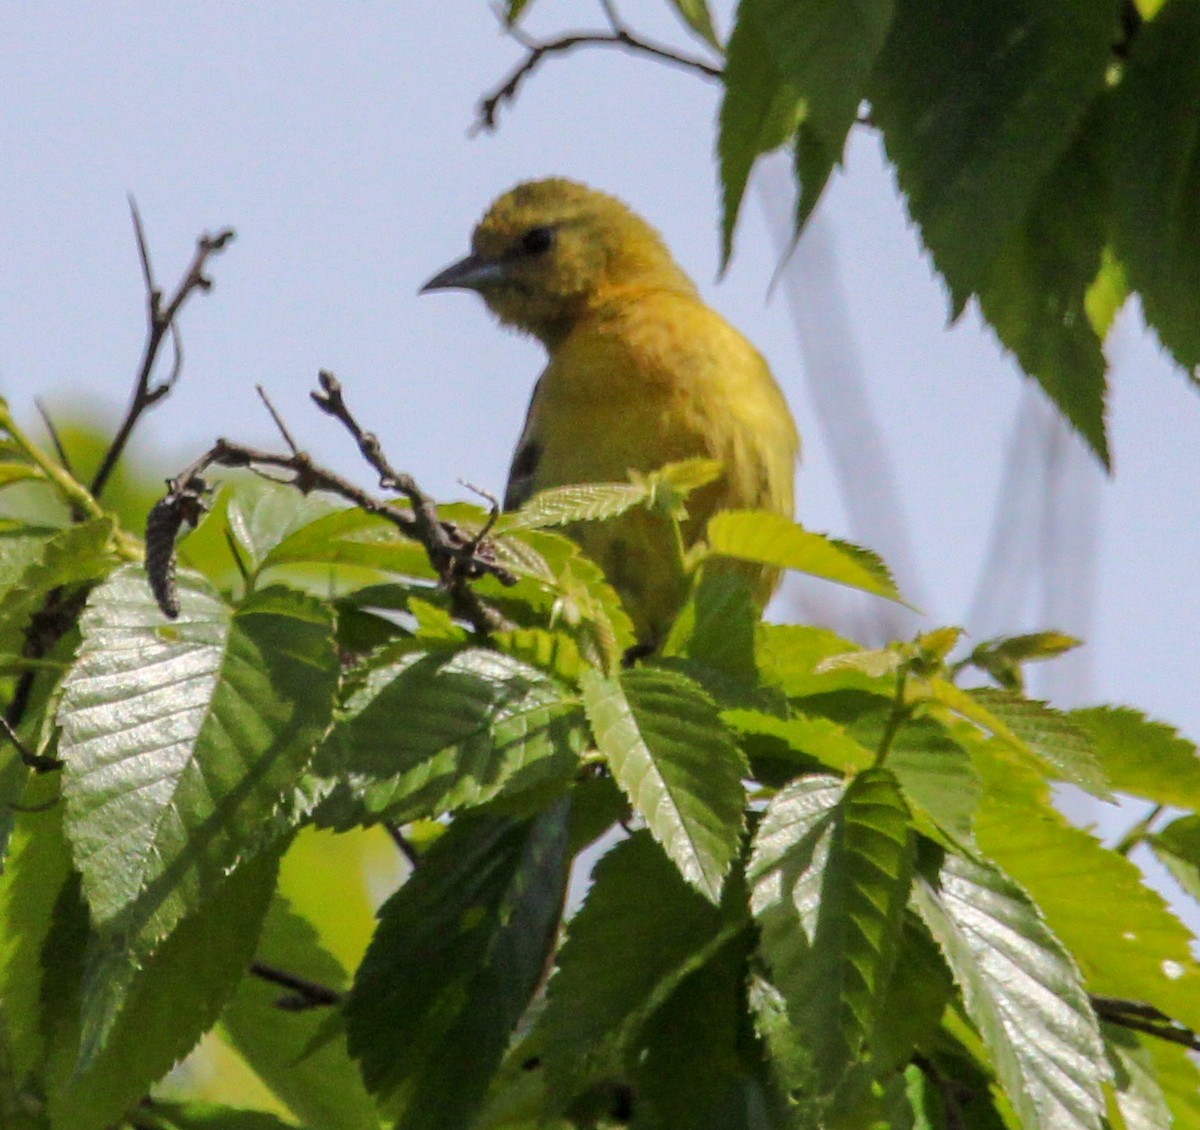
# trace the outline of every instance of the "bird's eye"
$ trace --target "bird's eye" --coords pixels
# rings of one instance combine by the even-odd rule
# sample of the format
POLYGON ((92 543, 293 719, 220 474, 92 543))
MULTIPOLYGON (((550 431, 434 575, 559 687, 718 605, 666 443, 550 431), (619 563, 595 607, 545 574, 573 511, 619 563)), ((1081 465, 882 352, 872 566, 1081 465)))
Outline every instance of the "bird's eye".
POLYGON ((553 247, 555 240, 554 228, 543 226, 533 228, 526 232, 521 241, 521 247, 524 252, 535 255, 543 254, 553 247))

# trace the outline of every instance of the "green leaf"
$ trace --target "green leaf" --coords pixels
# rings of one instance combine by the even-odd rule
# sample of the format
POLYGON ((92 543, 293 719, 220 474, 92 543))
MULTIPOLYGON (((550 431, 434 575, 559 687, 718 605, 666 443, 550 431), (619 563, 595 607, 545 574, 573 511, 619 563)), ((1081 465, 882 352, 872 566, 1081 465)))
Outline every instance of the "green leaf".
POLYGON ((847 666, 826 667, 825 660, 852 652, 856 646, 828 629, 798 625, 778 625, 761 623, 758 628, 758 660, 764 682, 780 689, 790 698, 800 698, 846 690, 862 691, 890 699, 894 694, 894 679, 883 679, 847 666))
POLYGON ((769 1082, 761 1045, 749 1028, 745 998, 746 962, 752 938, 744 931, 681 981, 666 1001, 653 1012, 626 1054, 637 1099, 637 1124, 661 1130, 684 1126, 692 1130, 768 1130, 783 1123, 779 1100, 769 1082))
POLYGON ((1097 758, 1112 787, 1121 792, 1143 797, 1156 803, 1173 805, 1192 810, 1200 810, 1200 755, 1195 744, 1182 737, 1169 725, 1149 719, 1143 714, 1130 708, 1105 706, 1072 711, 1068 716, 1072 723, 1090 737, 1097 758))
POLYGON ((1176 819, 1148 840, 1155 853, 1184 889, 1195 899, 1200 901, 1200 816, 1188 815, 1176 819))
POLYGON ((229 534, 243 553, 247 564, 254 570, 264 567, 272 550, 292 532, 302 529, 316 519, 336 511, 337 507, 329 499, 315 495, 304 495, 287 485, 267 482, 256 478, 240 481, 229 495, 225 511, 229 534))
POLYGON ((98 579, 109 573, 117 562, 110 544, 116 529, 114 519, 106 516, 72 526, 42 541, 37 558, 28 564, 0 599, 0 652, 20 655, 24 642, 24 633, 32 617, 43 605, 48 595, 56 589, 98 579))
POLYGON ((1039 186, 1027 212, 986 269, 979 292, 982 311, 1004 345, 1015 354, 1025 372, 1034 377, 1104 464, 1110 466, 1105 421, 1106 367, 1101 338, 1085 310, 1087 294, 1100 269, 1109 225, 1108 185, 1105 178, 1107 116, 1093 111, 1080 125, 1075 138, 1039 186))
POLYGON ((1047 927, 1029 897, 999 870, 954 854, 946 854, 934 878, 918 877, 913 888, 915 907, 939 945, 961 991, 967 1011, 991 1053, 1000 1082, 1028 1130, 1099 1130, 1104 1103, 1102 1085, 1110 1075, 1094 1013, 1071 957, 1047 927))
POLYGON ((253 596, 236 610, 228 608, 201 582, 188 574, 180 578, 183 615, 168 627, 137 567, 126 567, 95 591, 81 621, 84 637, 77 664, 66 681, 59 713, 67 828, 96 928, 137 955, 147 953, 220 888, 233 867, 271 843, 293 823, 293 793, 330 716, 338 674, 329 612, 320 602, 294 592, 271 588, 253 596))
POLYGON ((395 525, 381 517, 356 508, 348 508, 325 514, 300 526, 268 548, 263 556, 261 568, 299 564, 341 564, 379 570, 403 576, 436 579, 423 546, 403 537, 395 525))
POLYGON ((421 816, 435 816, 553 780, 569 780, 586 739, 577 703, 554 679, 512 657, 494 651, 476 648, 453 652, 385 654, 365 667, 365 678, 345 704, 339 720, 316 759, 314 769, 327 776, 340 776, 370 814, 402 822, 421 816))
POLYGON ((1021 754, 1035 758, 1051 771, 1052 778, 1073 783, 1105 800, 1112 800, 1110 783, 1097 757, 1089 736, 1066 715, 1041 702, 1004 691, 982 688, 965 691, 947 680, 938 678, 929 681, 928 688, 933 699, 983 729, 1021 754))
MULTIPOLYGON (((365 1089, 357 1066, 349 1057, 343 1032, 314 1048, 329 1014, 320 1010, 284 1011, 275 1004, 287 991, 254 975, 245 976, 221 1016, 222 1031, 252 1069, 305 1124, 328 1130, 379 1130, 380 1115, 365 1089)), ((276 894, 268 913, 255 954, 255 961, 340 992, 347 987, 348 977, 340 962, 323 949, 311 924, 290 908, 286 900, 276 894)))
POLYGON ((156 1100, 138 1112, 136 1126, 131 1130, 292 1130, 293 1124, 264 1111, 242 1109, 204 1102, 173 1103, 156 1100))
POLYGON ((496 647, 505 653, 569 684, 576 683, 585 667, 578 645, 570 635, 560 630, 556 631, 538 628, 518 628, 494 633, 491 638, 496 647))
POLYGON ((711 46, 719 51, 721 46, 716 34, 706 0, 670 0, 671 4, 688 27, 711 46))
POLYGON ((1126 267, 1131 284, 1140 293, 1145 317, 1178 363, 1193 374, 1200 361, 1200 227, 1196 223, 1195 200, 1200 171, 1200 138, 1197 134, 1194 109, 1200 99, 1200 9, 1190 0, 1168 0, 1155 17, 1140 28, 1113 98, 1112 165, 1110 174, 1114 197, 1116 252, 1126 267))
POLYGON ((1147 1046, 1153 1060, 1158 1080, 1174 1119, 1173 1130, 1200 1130, 1200 1069, 1187 1050, 1177 1045, 1155 1040, 1149 1040, 1147 1046))
POLYGON ((1102 90, 1116 28, 1115 5, 1087 0, 1066 0, 1048 5, 1038 0, 1017 0, 980 7, 953 0, 897 0, 891 32, 879 56, 868 97, 911 213, 951 290, 955 314, 985 285, 989 268, 1029 213, 1044 180, 1070 144, 1089 105, 1102 90))
POLYGON ((682 981, 744 928, 743 922, 709 903, 681 880, 679 873, 643 829, 621 842, 597 862, 586 901, 569 925, 548 990, 547 1006, 538 1024, 545 1037, 545 1063, 553 1088, 564 1099, 616 1068, 646 1019, 682 981), (631 960, 631 940, 636 939, 636 960, 631 960))
POLYGON ((1020 692, 1023 688, 1023 678, 1020 668, 1022 663, 1056 658, 1080 645, 1080 640, 1056 631, 1042 631, 986 640, 975 647, 963 662, 981 669, 996 680, 1004 689, 1020 692))
POLYGON ((579 484, 550 488, 536 494, 517 511, 504 514, 496 522, 496 533, 502 534, 517 530, 551 527, 580 521, 599 520, 615 517, 649 500, 651 492, 646 482, 612 482, 579 484))
POLYGON ((886 565, 872 551, 809 531, 781 515, 766 512, 725 510, 717 513, 709 520, 707 538, 710 549, 716 554, 788 568, 897 601, 902 600, 886 565))
POLYGON ((935 825, 959 844, 970 844, 973 840, 973 817, 981 796, 981 782, 967 751, 940 726, 928 719, 919 718, 906 722, 895 735, 887 757, 887 767, 894 773, 909 806, 928 815, 935 825))
POLYGON ((829 777, 807 777, 786 788, 771 801, 756 835, 747 877, 752 889, 751 908, 762 929, 761 947, 774 983, 786 1000, 791 1021, 802 1034, 812 1061, 812 1089, 822 1096, 830 1095, 873 1038, 902 930, 902 913, 908 896, 911 873, 912 844, 908 813, 894 776, 886 770, 868 769, 855 777, 844 791, 841 782, 829 777))
MULTIPOLYGON (((728 45, 725 73, 726 94, 721 111, 718 147, 724 191, 723 263, 729 260, 734 227, 747 180, 756 157, 783 144, 802 123, 834 162, 839 159, 847 132, 854 123, 872 65, 884 41, 892 16, 893 0, 860 0, 850 11, 833 0, 741 0, 728 45)), ((814 184, 801 186, 811 194, 814 184)))
POLYGON ((380 911, 380 925, 359 969, 346 1010, 350 1053, 360 1060, 367 1088, 399 1112, 396 1130, 461 1130, 479 1107, 515 1027, 540 981, 555 937, 570 861, 566 851, 567 803, 561 800, 532 821, 490 816, 461 816, 423 856, 421 865, 380 911))
POLYGON ((866 769, 874 763, 875 753, 863 745, 840 724, 824 717, 799 715, 784 719, 759 710, 733 709, 722 712, 723 719, 741 733, 776 739, 774 744, 759 747, 758 751, 780 760, 800 760, 789 753, 813 759, 832 769, 848 772, 866 769))
POLYGON ((1151 1056, 1137 1035, 1127 1029, 1106 1023, 1102 1028, 1113 1076, 1113 1091, 1120 1118, 1119 1126, 1126 1130, 1160 1130, 1173 1124, 1172 1116, 1158 1079, 1151 1056))
POLYGON ((725 690, 747 692, 755 689, 758 675, 755 658, 755 640, 759 611, 747 578, 741 574, 701 568, 694 583, 692 595, 677 617, 662 651, 664 656, 686 658, 708 688, 715 693, 725 690))
POLYGON ((714 904, 719 901, 723 882, 739 849, 744 823, 745 792, 741 780, 749 773, 743 757, 721 720, 714 705, 697 684, 677 673, 648 669, 623 671, 620 678, 608 678, 589 670, 581 680, 584 704, 600 753, 604 755, 614 777, 683 877, 714 904))
POLYGON ((0 461, 0 489, 17 482, 44 478, 44 473, 35 465, 30 463, 6 461, 0 461))
POLYGON ((529 6, 532 0, 508 0, 505 18, 508 25, 512 26, 519 20, 522 14, 529 6))
POLYGON ((1093 991, 1117 997, 1149 1001, 1200 1029, 1200 969, 1190 954, 1190 933, 1171 913, 1160 895, 1146 887, 1138 870, 1128 859, 1101 846, 1091 835, 1070 825, 1052 805, 1047 785, 1034 771, 984 748, 976 750, 976 763, 986 785, 976 819, 978 845, 1028 891, 1082 968, 1093 991))
MULTIPOLYGON (((184 921, 157 951, 128 976, 119 967, 130 962, 128 953, 88 954, 85 976, 103 981, 114 971, 128 990, 101 1050, 88 1035, 94 1028, 86 1000, 103 998, 106 985, 86 986, 80 1042, 60 1033, 48 1057, 48 1094, 52 1125, 73 1130, 100 1130, 138 1103, 150 1086, 186 1054, 212 1024, 248 965, 277 874, 279 856, 269 852, 237 869, 218 896, 184 921)), ((84 965, 83 940, 80 936, 73 967, 66 979, 73 983, 84 965)))

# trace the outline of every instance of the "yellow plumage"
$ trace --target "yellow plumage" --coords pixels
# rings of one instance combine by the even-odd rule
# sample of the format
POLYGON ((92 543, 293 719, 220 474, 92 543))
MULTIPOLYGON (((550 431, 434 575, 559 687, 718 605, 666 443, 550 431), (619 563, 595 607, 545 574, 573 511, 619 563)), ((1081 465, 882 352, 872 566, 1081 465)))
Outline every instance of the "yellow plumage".
MULTIPOLYGON (((502 322, 538 336, 549 352, 549 363, 537 383, 511 468, 505 506, 514 509, 538 490, 567 484, 626 480, 630 471, 650 472, 669 462, 696 457, 718 460, 724 468, 721 478, 690 495, 684 541, 695 542, 714 510, 729 508, 765 509, 793 517, 793 473, 799 445, 794 421, 765 361, 747 340, 706 304, 653 228, 613 197, 561 178, 520 184, 495 202, 474 231, 471 255, 431 279, 425 289, 460 287, 477 290, 502 322)), ((578 524, 569 531, 621 592, 642 644, 660 644, 686 593, 670 522, 643 509, 609 521, 578 524)), ((778 581, 775 571, 744 565, 763 604, 778 581)))

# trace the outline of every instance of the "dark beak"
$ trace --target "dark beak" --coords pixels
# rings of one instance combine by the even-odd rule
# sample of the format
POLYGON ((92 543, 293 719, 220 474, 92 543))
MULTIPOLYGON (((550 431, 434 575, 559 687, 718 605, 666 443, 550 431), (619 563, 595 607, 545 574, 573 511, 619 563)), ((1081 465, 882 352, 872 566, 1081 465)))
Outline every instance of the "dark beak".
POLYGON ((500 262, 477 255, 471 254, 438 273, 421 287, 420 293, 436 290, 455 289, 481 290, 489 285, 502 281, 505 277, 504 265, 500 262))

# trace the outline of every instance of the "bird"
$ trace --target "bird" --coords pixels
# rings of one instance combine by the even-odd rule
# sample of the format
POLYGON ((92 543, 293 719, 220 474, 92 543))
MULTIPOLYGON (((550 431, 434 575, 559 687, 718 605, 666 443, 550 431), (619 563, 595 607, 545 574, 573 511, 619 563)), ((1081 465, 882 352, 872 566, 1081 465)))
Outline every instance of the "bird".
MULTIPOLYGON (((709 517, 719 509, 761 509, 793 518, 793 486, 800 439, 791 411, 764 358, 739 331, 705 302, 695 284, 675 260, 659 232, 616 197, 565 178, 553 177, 520 183, 493 202, 473 231, 470 254, 430 278, 421 292, 461 289, 477 292, 502 324, 538 338, 549 359, 536 384, 509 472, 503 507, 513 511, 544 488, 589 483, 627 481, 631 473, 649 473, 673 461, 702 458, 720 462, 720 477, 689 495, 682 539, 689 547, 702 537, 709 517)), ((651 652, 662 644, 689 591, 676 536, 668 518, 643 507, 610 520, 576 523, 567 530, 620 594, 642 649, 651 652)), ((778 583, 777 569, 727 560, 703 566, 743 572, 761 609, 778 583)))

